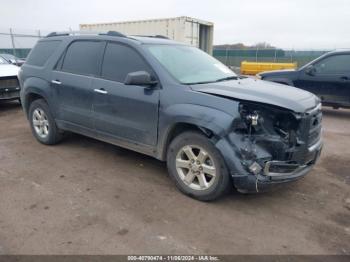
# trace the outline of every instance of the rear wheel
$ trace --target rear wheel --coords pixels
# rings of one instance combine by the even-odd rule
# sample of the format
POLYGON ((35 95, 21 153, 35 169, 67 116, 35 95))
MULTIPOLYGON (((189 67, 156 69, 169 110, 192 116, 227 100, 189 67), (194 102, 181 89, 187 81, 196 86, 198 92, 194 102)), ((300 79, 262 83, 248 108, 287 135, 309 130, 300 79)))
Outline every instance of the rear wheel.
POLYGON ((56 144, 61 141, 63 133, 58 129, 47 104, 44 99, 39 99, 32 102, 29 109, 29 119, 33 135, 35 136, 38 141, 44 144, 48 145, 52 145, 56 144))
POLYGON ((203 201, 207 201, 214 200, 218 198, 228 191, 230 183, 229 175, 226 166, 220 153, 208 138, 199 133, 193 132, 187 132, 180 135, 173 140, 168 148, 167 157, 167 164, 169 173, 179 190, 188 195, 196 199, 203 201))

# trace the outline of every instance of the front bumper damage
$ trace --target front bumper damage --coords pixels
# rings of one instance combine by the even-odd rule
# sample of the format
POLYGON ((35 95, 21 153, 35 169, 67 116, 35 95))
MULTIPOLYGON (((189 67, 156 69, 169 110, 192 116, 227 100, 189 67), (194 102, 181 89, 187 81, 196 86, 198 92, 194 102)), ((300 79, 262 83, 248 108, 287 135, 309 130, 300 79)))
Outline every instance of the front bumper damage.
POLYGON ((310 161, 303 164, 295 164, 288 161, 270 161, 266 162, 261 174, 248 174, 241 176, 234 173, 233 172, 232 176, 234 180, 234 184, 238 191, 245 193, 253 193, 270 191, 271 189, 281 185, 295 181, 307 175, 312 169, 318 160, 321 154, 322 148, 322 142, 320 141, 316 146, 311 148, 308 151, 308 155, 313 156, 313 157, 310 161))
POLYGON ((234 184, 238 191, 244 193, 250 193, 265 192, 281 185, 295 181, 303 177, 309 173, 318 160, 322 150, 323 144, 321 136, 321 123, 322 117, 321 108, 317 107, 300 117, 298 129, 296 133, 298 144, 292 146, 280 137, 272 133, 268 134, 247 135, 234 132, 229 134, 224 138, 217 142, 216 146, 220 150, 224 157, 232 176, 234 184))

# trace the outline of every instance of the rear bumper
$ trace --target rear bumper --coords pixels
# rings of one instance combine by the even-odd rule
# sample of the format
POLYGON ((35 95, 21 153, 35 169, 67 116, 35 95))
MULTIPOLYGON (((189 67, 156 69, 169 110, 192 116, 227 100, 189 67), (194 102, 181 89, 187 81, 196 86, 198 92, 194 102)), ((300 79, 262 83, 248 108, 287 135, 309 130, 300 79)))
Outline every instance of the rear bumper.
POLYGON ((275 188, 298 180, 306 176, 312 169, 320 157, 323 145, 322 141, 319 141, 316 145, 312 146, 309 150, 309 161, 307 164, 298 166, 294 164, 290 164, 286 162, 267 162, 263 171, 261 174, 257 175, 250 174, 245 176, 237 177, 233 176, 234 184, 238 191, 244 193, 255 193, 266 192, 271 190, 275 188))

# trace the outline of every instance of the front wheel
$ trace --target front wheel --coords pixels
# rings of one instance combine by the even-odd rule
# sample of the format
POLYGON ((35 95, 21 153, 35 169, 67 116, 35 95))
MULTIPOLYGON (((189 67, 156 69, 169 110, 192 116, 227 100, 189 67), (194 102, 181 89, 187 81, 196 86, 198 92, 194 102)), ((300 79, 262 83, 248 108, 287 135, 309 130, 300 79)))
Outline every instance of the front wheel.
POLYGON ((210 201, 218 198, 227 192, 230 186, 230 181, 229 174, 223 159, 220 153, 208 138, 201 134, 196 132, 187 132, 180 135, 173 140, 168 148, 167 157, 167 161, 168 171, 171 177, 174 181, 179 190, 185 194, 202 201, 210 201))

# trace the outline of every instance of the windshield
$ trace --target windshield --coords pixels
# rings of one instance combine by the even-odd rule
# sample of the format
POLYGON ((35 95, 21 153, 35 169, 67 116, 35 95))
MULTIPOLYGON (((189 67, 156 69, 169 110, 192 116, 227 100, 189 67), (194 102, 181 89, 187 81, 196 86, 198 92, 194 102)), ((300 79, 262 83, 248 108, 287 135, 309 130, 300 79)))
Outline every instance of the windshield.
POLYGON ((195 47, 175 45, 150 45, 146 47, 151 53, 167 70, 175 79, 184 84, 192 84, 207 83, 227 80, 231 78, 237 78, 236 74, 223 64, 211 56, 195 47))
POLYGON ((8 64, 7 61, 0 57, 0 64, 8 64))

